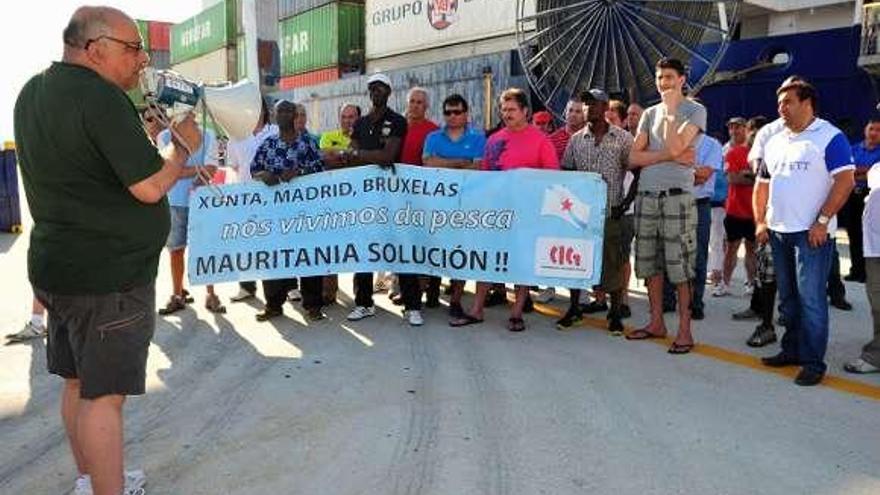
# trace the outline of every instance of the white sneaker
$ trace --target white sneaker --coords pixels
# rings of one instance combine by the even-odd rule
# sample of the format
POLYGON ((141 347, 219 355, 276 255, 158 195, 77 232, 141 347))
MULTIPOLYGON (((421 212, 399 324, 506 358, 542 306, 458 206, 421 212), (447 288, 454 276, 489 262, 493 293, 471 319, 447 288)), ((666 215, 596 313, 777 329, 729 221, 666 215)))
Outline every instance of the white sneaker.
POLYGON ((350 321, 357 321, 365 318, 375 316, 375 309, 373 306, 367 307, 361 306, 357 306, 348 314, 347 319, 350 321))
POLYGON ((750 296, 753 294, 754 290, 754 285, 752 282, 746 281, 743 286, 743 292, 744 296, 750 296))
POLYGON ((301 301, 302 299, 302 295, 299 289, 293 289, 288 292, 288 301, 296 302, 297 301, 301 301))
POLYGON ((712 297, 722 297, 730 294, 730 289, 729 285, 722 282, 714 286, 712 292, 712 297))
POLYGON ((404 316, 405 318, 411 326, 421 326, 425 323, 420 310, 409 310, 404 312, 404 316))
POLYGON ((29 320, 19 332, 6 335, 6 338, 12 341, 20 342, 45 337, 47 334, 47 330, 45 326, 41 325, 35 325, 29 320))
POLYGON ((555 288, 549 287, 539 291, 537 295, 533 298, 534 302, 545 304, 551 302, 555 297, 556 293, 555 288))
MULTIPOLYGON (((123 495, 142 495, 145 493, 144 488, 146 481, 146 477, 143 470, 129 470, 124 473, 125 478, 124 482, 123 495)), ((76 478, 75 482, 74 495, 92 495, 93 491, 89 475, 81 475, 76 478)))

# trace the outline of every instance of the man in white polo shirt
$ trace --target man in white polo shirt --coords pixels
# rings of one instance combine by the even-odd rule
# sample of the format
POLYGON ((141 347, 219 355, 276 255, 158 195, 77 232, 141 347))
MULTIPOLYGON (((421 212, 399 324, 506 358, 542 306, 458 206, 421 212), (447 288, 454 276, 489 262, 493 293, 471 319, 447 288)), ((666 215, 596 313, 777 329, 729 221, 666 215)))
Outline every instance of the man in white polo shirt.
POLYGON ((789 79, 777 90, 778 108, 784 127, 769 137, 764 145, 763 158, 758 165, 758 181, 754 193, 754 204, 757 240, 761 243, 771 242, 782 313, 785 317, 786 329, 778 355, 761 359, 764 364, 772 367, 803 366, 794 383, 804 386, 815 385, 821 382, 827 367, 824 361, 829 331, 828 308, 825 293, 832 260, 833 246, 830 235, 836 228, 836 214, 846 201, 854 185, 854 165, 850 147, 844 135, 827 121, 816 117, 818 95, 814 87, 806 81, 789 79))

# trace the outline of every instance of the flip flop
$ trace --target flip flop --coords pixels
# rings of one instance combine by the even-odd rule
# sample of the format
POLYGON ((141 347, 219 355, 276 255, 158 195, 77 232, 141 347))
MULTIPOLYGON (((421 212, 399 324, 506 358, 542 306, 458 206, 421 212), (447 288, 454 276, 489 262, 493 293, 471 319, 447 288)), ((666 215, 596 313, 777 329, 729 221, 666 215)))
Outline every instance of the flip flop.
POLYGON ((455 320, 449 321, 449 326, 454 327, 462 327, 470 325, 483 323, 485 321, 483 319, 477 318, 469 314, 465 313, 463 316, 455 320))
POLYGON ((683 344, 673 343, 670 347, 667 352, 670 354, 679 355, 687 354, 691 352, 696 344, 690 343, 692 344, 683 344))
POLYGON ((639 340, 658 339, 662 339, 666 337, 666 334, 656 334, 643 329, 639 329, 625 335, 626 340, 639 340))
POLYGON ((511 317, 508 321, 507 329, 512 332, 521 332, 525 330, 525 324, 523 319, 519 318, 511 317))

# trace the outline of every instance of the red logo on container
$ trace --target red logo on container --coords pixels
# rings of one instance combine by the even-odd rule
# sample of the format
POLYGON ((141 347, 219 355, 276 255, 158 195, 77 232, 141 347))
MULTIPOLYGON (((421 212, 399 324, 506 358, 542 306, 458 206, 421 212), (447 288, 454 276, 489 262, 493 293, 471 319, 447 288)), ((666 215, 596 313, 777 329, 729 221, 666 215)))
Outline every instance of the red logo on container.
POLYGON ((574 266, 581 267, 582 255, 573 247, 559 244, 552 246, 549 251, 549 258, 552 263, 562 266, 574 266))
POLYGON ((457 17, 457 12, 459 4, 459 0, 429 0, 428 3, 427 13, 429 22, 432 27, 438 30, 442 30, 454 23, 457 17))

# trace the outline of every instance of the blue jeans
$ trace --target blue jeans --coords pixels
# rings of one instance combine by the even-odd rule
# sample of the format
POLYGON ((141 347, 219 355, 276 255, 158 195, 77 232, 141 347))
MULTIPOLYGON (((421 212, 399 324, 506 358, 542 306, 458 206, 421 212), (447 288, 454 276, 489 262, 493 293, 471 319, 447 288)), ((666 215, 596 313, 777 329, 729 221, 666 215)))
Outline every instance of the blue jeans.
MULTIPOLYGON (((711 203, 707 201, 697 200, 697 245, 695 269, 695 277, 692 281, 693 296, 690 309, 704 309, 703 299, 705 290, 707 272, 708 252, 711 228, 711 203)), ((664 287, 663 296, 664 306, 674 306, 678 303, 675 286, 664 276, 664 287)))
POLYGON ((807 231, 793 233, 771 232, 770 239, 777 280, 777 285, 781 308, 781 312, 785 319, 786 330, 781 343, 783 355, 797 359, 802 366, 817 372, 824 373, 827 367, 824 361, 829 335, 829 316, 826 290, 834 248, 834 241, 830 239, 817 249, 809 246, 807 231))

